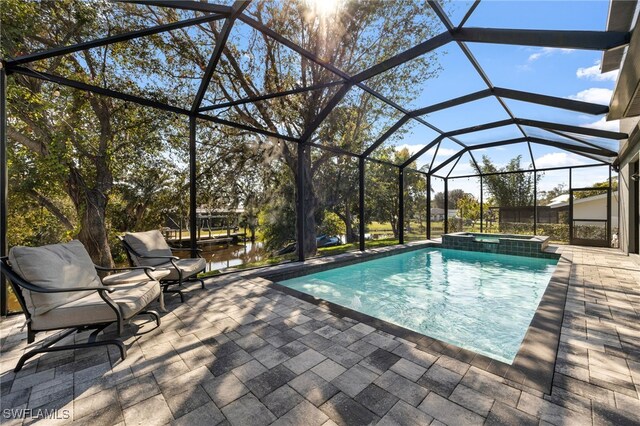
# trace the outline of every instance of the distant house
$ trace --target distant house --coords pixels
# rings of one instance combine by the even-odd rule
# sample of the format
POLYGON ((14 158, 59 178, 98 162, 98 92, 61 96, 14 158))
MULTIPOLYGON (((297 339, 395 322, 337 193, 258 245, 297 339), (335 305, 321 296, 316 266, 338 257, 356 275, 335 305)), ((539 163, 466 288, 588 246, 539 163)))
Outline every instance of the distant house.
MULTIPOLYGON (((435 207, 431 207, 430 213, 431 221, 443 221, 444 219, 445 214, 445 210, 440 208, 435 207)), ((448 212, 448 218, 457 218, 458 216, 458 210, 456 209, 449 209, 448 212)))
MULTIPOLYGON (((585 220, 581 225, 596 225, 601 220, 605 220, 607 216, 607 194, 605 193, 583 198, 574 198, 573 220, 585 220), (593 222, 589 222, 588 219, 593 219, 593 222)), ((563 194, 551 200, 550 204, 543 206, 537 206, 537 222, 550 224, 567 223, 569 215, 569 194, 563 194)), ((534 219, 534 206, 522 206, 520 207, 490 207, 490 211, 494 211, 498 222, 501 223, 533 223, 534 219)), ((617 192, 612 191, 611 204, 611 228, 617 228, 618 224, 618 203, 617 192)))
MULTIPOLYGON (((596 225, 598 220, 607 220, 607 194, 604 193, 584 198, 574 198, 573 203, 573 220, 597 220, 594 222, 585 221, 580 224, 587 225, 596 225)), ((558 212, 564 211, 569 212, 569 194, 565 194, 558 197, 554 198, 548 206, 551 209, 558 212)), ((618 196, 617 191, 612 191, 611 196, 611 228, 618 228, 618 196)))

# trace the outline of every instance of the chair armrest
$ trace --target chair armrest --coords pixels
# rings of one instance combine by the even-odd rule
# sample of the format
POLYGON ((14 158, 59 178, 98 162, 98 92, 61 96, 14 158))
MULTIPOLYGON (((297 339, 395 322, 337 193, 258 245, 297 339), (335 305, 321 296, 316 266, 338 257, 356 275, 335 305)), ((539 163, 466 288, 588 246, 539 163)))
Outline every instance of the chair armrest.
POLYGON ((179 260, 179 257, 175 256, 150 256, 138 255, 140 256, 136 256, 136 257, 144 259, 162 259, 175 260, 179 260))
POLYGON ((154 271, 156 267, 148 266, 133 266, 129 267, 111 268, 103 267, 96 265, 94 265, 95 269, 99 271, 110 272, 124 271, 133 270, 147 270, 154 271))
MULTIPOLYGON (((157 269, 151 266, 136 266, 116 268, 109 268, 103 267, 96 265, 94 265, 97 271, 112 272, 140 270, 144 271, 144 272, 151 281, 155 281, 157 279, 150 274, 157 269)), ((173 265, 173 260, 170 260, 172 263, 173 265)))
POLYGON ((94 291, 111 293, 116 290, 114 287, 105 287, 107 286, 99 287, 86 287, 64 288, 46 288, 33 285, 29 283, 20 283, 19 286, 26 288, 31 291, 35 292, 44 293, 62 293, 66 292, 87 291, 94 291))

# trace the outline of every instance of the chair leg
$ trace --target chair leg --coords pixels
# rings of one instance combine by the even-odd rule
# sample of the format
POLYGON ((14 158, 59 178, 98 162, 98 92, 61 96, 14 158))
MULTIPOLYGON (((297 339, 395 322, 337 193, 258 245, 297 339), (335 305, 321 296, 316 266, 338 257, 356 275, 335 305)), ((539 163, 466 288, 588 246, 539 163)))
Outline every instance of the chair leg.
POLYGON ((165 284, 163 291, 165 293, 174 293, 179 294, 182 303, 184 303, 184 296, 182 291, 178 289, 169 289, 167 284, 166 286, 165 284))
POLYGON ((156 311, 152 310, 144 310, 146 311, 142 311, 137 315, 143 314, 147 314, 153 317, 158 327, 159 325, 160 327, 161 321, 159 314, 156 311))
POLYGON ((89 341, 86 343, 67 345, 52 347, 53 345, 69 335, 81 329, 82 328, 75 328, 61 334, 61 335, 47 343, 41 347, 32 350, 24 354, 19 360, 13 371, 17 373, 22 369, 26 361, 38 354, 42 353, 87 348, 109 345, 114 345, 118 347, 122 360, 125 360, 127 354, 125 345, 119 340, 114 340, 92 341, 92 337, 106 327, 101 327, 90 335, 89 341))
POLYGON ((189 282, 199 282, 201 287, 201 289, 206 289, 205 284, 203 279, 197 278, 197 276, 193 276, 184 281, 189 282))
POLYGON ((165 292, 161 291, 159 297, 158 296, 158 301, 160 306, 160 310, 163 312, 167 312, 164 301, 164 293, 165 292))
POLYGON ((97 335, 106 328, 109 324, 105 324, 105 325, 99 327, 94 330, 89 336, 87 341, 90 343, 95 342, 97 338, 97 335))

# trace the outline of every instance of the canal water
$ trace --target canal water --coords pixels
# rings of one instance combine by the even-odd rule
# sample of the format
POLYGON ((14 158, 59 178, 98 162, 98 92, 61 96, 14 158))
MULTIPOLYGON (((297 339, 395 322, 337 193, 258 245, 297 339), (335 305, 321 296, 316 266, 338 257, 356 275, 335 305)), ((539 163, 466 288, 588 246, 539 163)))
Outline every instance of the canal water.
POLYGON ((269 253, 263 249, 263 242, 257 242, 253 243, 247 240, 246 244, 232 245, 223 248, 209 249, 203 251, 202 256, 207 260, 207 271, 217 270, 221 270, 239 265, 263 260, 269 257, 269 253))

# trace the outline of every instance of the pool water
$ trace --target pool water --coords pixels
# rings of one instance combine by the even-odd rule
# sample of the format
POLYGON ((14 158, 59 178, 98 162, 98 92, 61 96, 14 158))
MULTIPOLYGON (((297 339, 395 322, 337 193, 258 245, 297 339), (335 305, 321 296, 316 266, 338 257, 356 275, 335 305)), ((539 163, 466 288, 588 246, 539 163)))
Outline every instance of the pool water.
POLYGON ((475 236, 475 240, 481 242, 495 243, 499 243, 499 237, 485 236, 475 236))
POLYGON ((427 248, 338 268, 279 282, 280 284, 426 335, 490 357, 511 364, 519 348, 558 260, 434 248, 427 248))

